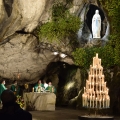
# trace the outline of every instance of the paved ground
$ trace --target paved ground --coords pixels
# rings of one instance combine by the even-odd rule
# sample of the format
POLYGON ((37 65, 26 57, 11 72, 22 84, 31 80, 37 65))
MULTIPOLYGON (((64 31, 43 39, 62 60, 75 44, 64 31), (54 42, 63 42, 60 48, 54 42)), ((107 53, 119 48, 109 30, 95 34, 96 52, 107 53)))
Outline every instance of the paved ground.
MULTIPOLYGON (((88 115, 88 111, 82 111, 84 110, 80 111, 82 110, 77 110, 66 108, 56 108, 56 110, 54 111, 30 111, 31 115, 32 113, 33 119, 34 120, 78 120, 78 116, 84 115, 88 115)), ((120 115, 119 117, 115 116, 114 115, 114 120, 120 120, 120 115)))
MULTIPOLYGON (((78 116, 87 115, 88 117, 88 113, 89 113, 87 109, 87 111, 85 110, 78 110, 67 108, 61 108, 63 107, 59 108, 57 107, 55 111, 29 111, 32 115, 33 119, 31 120, 79 120, 78 117, 78 116)), ((114 116, 114 120, 120 120, 120 115, 118 116, 114 116)))
POLYGON ((81 111, 71 110, 60 108, 58 108, 54 111, 45 111, 47 112, 43 111, 45 112, 41 111, 33 111, 31 112, 33 116, 33 120, 78 120, 78 115, 80 115, 79 111, 80 112, 81 111))

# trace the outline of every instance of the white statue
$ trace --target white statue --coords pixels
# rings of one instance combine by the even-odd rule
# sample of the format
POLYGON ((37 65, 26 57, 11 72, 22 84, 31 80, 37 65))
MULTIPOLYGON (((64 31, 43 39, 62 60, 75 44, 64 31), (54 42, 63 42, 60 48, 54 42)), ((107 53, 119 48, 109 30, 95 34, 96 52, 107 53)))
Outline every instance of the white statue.
POLYGON ((101 30, 101 15, 100 17, 99 12, 100 11, 96 10, 94 15, 92 19, 92 30, 93 38, 101 38, 100 34, 101 30))

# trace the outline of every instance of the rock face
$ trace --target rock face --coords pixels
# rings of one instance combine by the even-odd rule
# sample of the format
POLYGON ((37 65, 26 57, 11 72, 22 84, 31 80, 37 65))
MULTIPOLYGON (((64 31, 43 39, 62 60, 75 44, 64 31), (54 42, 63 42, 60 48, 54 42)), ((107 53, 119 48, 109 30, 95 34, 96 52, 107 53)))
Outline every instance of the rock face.
POLYGON ((9 36, 13 35, 16 31, 19 31, 24 29, 25 32, 31 32, 35 29, 39 22, 43 12, 45 8, 46 2, 46 0, 36 0, 36 2, 33 1, 35 0, 27 0, 29 1, 19 0, 21 1, 17 0, 13 1, 14 0, 5 0, 3 3, 1 0, 1 7, 2 5, 0 12, 4 13, 3 14, 3 17, 0 19, 1 23, 0 21, 1 26, 0 29, 1 33, 0 36, 1 40, 3 40, 9 36))
MULTIPOLYGON (((44 23, 50 20, 51 15, 51 11, 52 5, 57 1, 55 0, 6 0, 2 1, 2 0, 0 2, 0 14, 1 12, 0 21, 0 53, 1 57, 0 62, 0 74, 1 78, 6 78, 4 79, 12 80, 19 79, 22 85, 23 83, 24 85, 24 81, 30 83, 34 83, 45 74, 45 71, 48 65, 52 62, 60 61, 63 62, 70 64, 74 64, 74 63, 71 57, 70 58, 72 50, 73 51, 72 47, 68 44, 70 40, 65 40, 65 42, 63 43, 52 43, 50 44, 45 42, 39 42, 38 37, 34 36, 33 32, 39 24, 44 23), (63 53, 67 55, 64 59, 60 57, 61 53, 63 53), (58 52, 59 54, 58 55, 54 55, 53 52, 58 52)), ((76 15, 80 14, 86 3, 82 0, 74 0, 72 1, 73 5, 70 10, 70 12, 76 14, 76 15)), ((59 1, 65 3, 63 4, 69 4, 69 0, 67 3, 63 0, 61 0, 62 1, 59 1)), ((81 15, 84 17, 85 13, 81 15)))
MULTIPOLYGON (((30 83, 35 83, 45 72, 47 65, 51 62, 58 60, 64 60, 58 56, 60 55, 60 54, 56 56, 52 52, 56 51, 63 46, 63 43, 58 44, 54 43, 55 44, 51 45, 47 43, 41 43, 39 42, 37 37, 35 37, 32 33, 37 26, 42 22, 42 23, 46 22, 51 15, 50 10, 51 9, 53 4, 56 0, 35 0, 37 1, 31 0, 26 0, 28 1, 20 0, 6 0, 4 1, 0 1, 0 13, 2 14, 0 17, 0 53, 1 57, 0 64, 0 74, 1 78, 3 78, 11 80, 19 79, 20 82, 24 84, 23 80, 24 81, 30 83)), ((65 52, 67 51, 71 51, 72 49, 68 46, 69 47, 64 46, 61 51, 65 52)), ((73 64, 73 62, 71 58, 67 57, 68 58, 63 61, 66 62, 73 64)), ((62 3, 63 0, 61 0, 62 3)))
POLYGON ((1 58, 0 63, 1 63, 0 65, 1 75, 5 77, 3 78, 7 78, 13 80, 17 79, 22 80, 27 80, 31 81, 34 80, 39 79, 40 75, 45 69, 48 64, 53 60, 55 56, 51 52, 47 50, 43 50, 42 53, 40 53, 38 47, 37 49, 38 42, 35 37, 30 35, 31 34, 26 34, 28 35, 16 35, 11 38, 10 42, 5 43, 7 44, 1 45, 0 53, 1 55, 2 60, 1 58))

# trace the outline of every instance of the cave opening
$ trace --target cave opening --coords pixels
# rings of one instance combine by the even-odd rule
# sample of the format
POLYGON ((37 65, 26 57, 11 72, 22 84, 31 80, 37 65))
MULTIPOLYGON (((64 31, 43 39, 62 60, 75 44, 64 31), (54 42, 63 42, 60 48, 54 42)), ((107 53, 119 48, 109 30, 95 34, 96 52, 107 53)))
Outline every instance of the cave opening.
POLYGON ((56 106, 68 106, 71 99, 75 98, 78 94, 80 87, 79 83, 78 82, 75 77, 77 73, 76 74, 78 67, 74 65, 69 65, 68 63, 57 61, 59 62, 54 62, 50 63, 47 67, 46 72, 42 77, 41 79, 46 81, 48 83, 50 81, 52 82, 53 86, 55 86, 57 91, 56 94, 56 106))

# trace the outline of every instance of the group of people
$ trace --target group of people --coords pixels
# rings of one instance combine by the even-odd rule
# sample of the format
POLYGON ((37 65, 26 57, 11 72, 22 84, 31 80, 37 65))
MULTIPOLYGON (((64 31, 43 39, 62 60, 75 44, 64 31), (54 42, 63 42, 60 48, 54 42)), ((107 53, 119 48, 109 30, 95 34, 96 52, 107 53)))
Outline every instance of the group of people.
POLYGON ((9 87, 11 88, 8 88, 4 85, 6 84, 5 80, 2 80, 0 84, 0 105, 2 105, 1 96, 1 95, 5 90, 9 90, 13 92, 15 96, 19 95, 20 91, 20 87, 18 85, 16 79, 11 86, 9 87))
POLYGON ((0 120, 32 120, 32 116, 31 113, 28 112, 22 109, 16 101, 17 99, 16 95, 18 94, 19 90, 17 83, 17 81, 14 81, 14 82, 10 88, 11 89, 7 89, 5 86, 5 80, 3 80, 0 85, 0 101, 2 104, 2 109, 0 111, 0 120))
POLYGON ((46 80, 45 82, 44 80, 42 84, 41 80, 38 80, 37 84, 35 84, 35 86, 33 88, 33 92, 42 92, 47 91, 52 93, 56 93, 56 89, 52 84, 52 82, 48 82, 48 83, 47 85, 46 80))
MULTIPOLYGON (((52 82, 45 83, 47 82, 45 81, 44 80, 42 84, 41 80, 38 80, 37 84, 35 84, 35 86, 33 88, 33 92, 43 92, 47 91, 45 92, 55 93, 56 95, 56 89, 52 84, 52 82)), ((9 90, 11 90, 16 96, 19 95, 20 95, 20 87, 18 85, 16 79, 10 87, 9 90)), ((5 80, 2 80, 1 84, 0 85, 0 97, 2 93, 4 90, 8 90, 7 89, 5 85, 5 80)), ((1 99, 0 101, 1 103, 1 99)))
MULTIPOLYGON (((26 111, 21 108, 20 108, 19 104, 16 103, 17 94, 18 96, 20 92, 20 89, 18 85, 16 79, 14 82, 10 87, 11 88, 6 88, 5 84, 5 80, 2 80, 1 84, 0 85, 0 103, 2 103, 2 109, 0 111, 0 120, 9 120, 7 119, 12 120, 32 120, 32 116, 31 113, 30 113, 26 111)), ((52 84, 52 82, 45 83, 47 82, 45 81, 44 80, 42 84, 41 80, 38 80, 37 84, 35 84, 34 88, 34 92, 38 92, 39 88, 40 90, 40 92, 47 91, 52 93, 56 93, 56 89, 52 84)))
MULTIPOLYGON (((20 89, 18 85, 16 79, 13 84, 11 86, 9 90, 13 91, 16 96, 19 95, 20 89)), ((2 80, 1 84, 0 85, 0 95, 1 95, 3 91, 7 89, 5 85, 6 84, 5 80, 2 80)))

